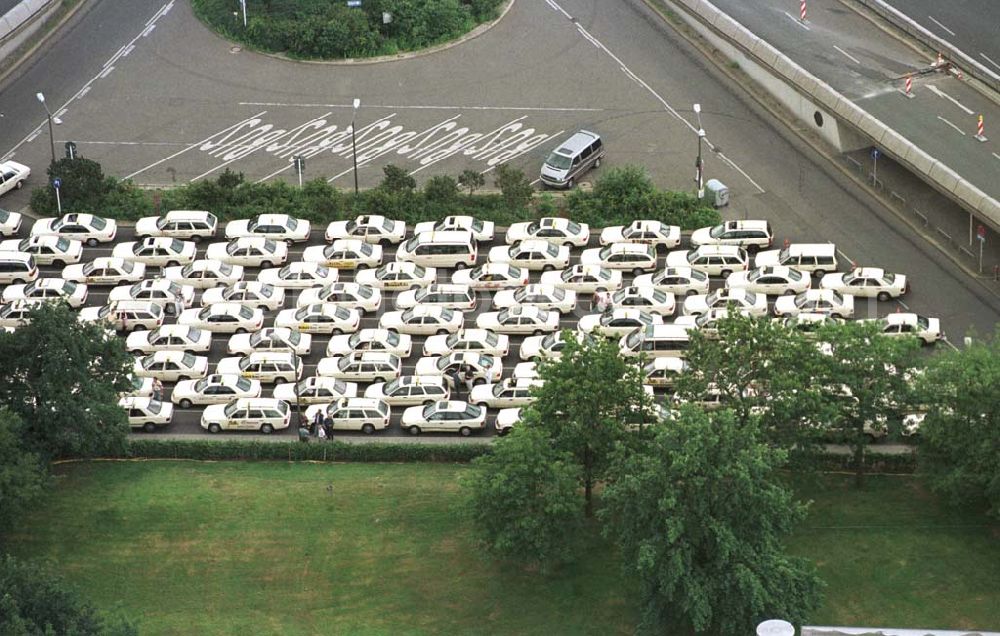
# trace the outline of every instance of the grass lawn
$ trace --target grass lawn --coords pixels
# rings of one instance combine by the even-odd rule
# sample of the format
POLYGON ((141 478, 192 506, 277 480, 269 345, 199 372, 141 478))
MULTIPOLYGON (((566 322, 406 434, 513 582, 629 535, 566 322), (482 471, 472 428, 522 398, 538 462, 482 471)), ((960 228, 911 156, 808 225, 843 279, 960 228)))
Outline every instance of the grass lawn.
MULTIPOLYGON (((15 554, 51 558, 96 605, 110 608, 119 602, 145 634, 546 634, 631 634, 636 612, 610 546, 593 536, 579 539, 584 562, 548 577, 498 565, 480 555, 473 532, 460 513, 458 483, 467 466, 422 464, 340 464, 117 462, 60 465, 56 492, 4 541, 15 554)), ((811 516, 792 542, 792 550, 815 559, 828 585, 825 604, 812 623, 997 629, 1000 623, 1000 532, 976 512, 954 512, 923 491, 911 477, 872 477, 865 492, 853 491, 850 476, 826 476, 797 486, 803 497, 815 500, 811 516)))

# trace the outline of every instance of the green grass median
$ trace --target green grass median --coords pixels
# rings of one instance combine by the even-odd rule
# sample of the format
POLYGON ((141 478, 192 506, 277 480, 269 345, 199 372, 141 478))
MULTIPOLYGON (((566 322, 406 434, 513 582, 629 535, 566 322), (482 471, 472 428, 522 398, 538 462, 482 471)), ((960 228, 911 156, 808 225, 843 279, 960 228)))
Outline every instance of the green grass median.
MULTIPOLYGON (((444 464, 347 464, 127 461, 59 465, 55 492, 2 541, 17 555, 49 558, 99 607, 121 606, 147 634, 631 634, 636 611, 610 546, 594 534, 575 538, 581 559, 573 566, 546 577, 497 564, 480 554, 472 528, 461 515, 459 481, 470 467, 444 464)), ((813 513, 793 539, 793 551, 814 558, 829 586, 816 623, 987 628, 1000 626, 1000 528, 989 526, 982 514, 949 510, 909 477, 871 477, 865 492, 852 490, 852 476, 826 476, 798 486, 803 498, 814 499, 813 513)))

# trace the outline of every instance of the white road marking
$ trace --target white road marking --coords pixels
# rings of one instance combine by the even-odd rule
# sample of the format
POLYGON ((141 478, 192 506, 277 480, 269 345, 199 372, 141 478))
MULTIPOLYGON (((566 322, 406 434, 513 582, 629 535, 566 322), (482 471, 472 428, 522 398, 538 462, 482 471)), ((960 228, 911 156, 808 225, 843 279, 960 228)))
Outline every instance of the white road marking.
MULTIPOLYGON (((452 106, 434 105, 400 105, 364 104, 364 108, 379 108, 397 110, 467 110, 490 111, 528 111, 551 112, 602 112, 606 109, 596 108, 554 107, 528 107, 506 106, 470 106, 456 105, 452 106)), ((336 108, 353 109, 353 104, 292 103, 262 102, 238 102, 240 106, 288 107, 311 108, 336 108)))
POLYGON ((991 153, 993 157, 994 157, 999 160, 1000 160, 1000 155, 994 152, 995 153, 991 153))
POLYGON ((953 123, 946 119, 940 116, 937 116, 937 120, 938 119, 950 126, 957 131, 961 135, 965 136, 966 134, 963 130, 953 123))
MULTIPOLYGON (((534 147, 529 147, 524 150, 482 171, 480 174, 486 174, 495 169, 497 165, 501 165, 507 163, 520 156, 534 149, 534 147)), ((566 130, 561 130, 550 136, 552 137, 556 137, 562 134, 566 130)), ((537 179, 529 185, 537 183, 541 179, 537 179)))
POLYGON ((984 53, 980 52, 980 56, 982 57, 991 64, 999 69, 1000 69, 1000 64, 999 64, 984 53))
POLYGON ((130 44, 124 51, 121 56, 121 57, 125 57, 129 55, 135 48, 135 45, 130 44))
POLYGON ((861 65, 862 63, 856 58, 838 46, 833 44, 833 48, 834 48, 845 56, 849 59, 855 62, 856 64, 861 65))
POLYGON ((950 101, 969 115, 974 115, 975 113, 960 102, 932 84, 928 84, 926 88, 937 95, 950 101))
POLYGON ((159 160, 140 169, 124 177, 124 179, 130 179, 139 174, 149 169, 161 164, 195 148, 209 142, 214 138, 255 119, 267 113, 267 111, 262 111, 253 116, 235 124, 224 130, 213 134, 198 143, 192 144, 174 154, 159 160))
POLYGON ((107 77, 116 67, 112 65, 105 68, 99 73, 98 78, 103 79, 107 77))
POLYGON ((572 20, 572 16, 569 14, 560 6, 552 0, 546 0, 547 4, 555 10, 561 12, 567 19, 572 20))
POLYGON ((945 337, 942 341, 946 343, 949 346, 955 351, 959 351, 958 347, 952 343, 946 338, 945 337))
MULTIPOLYGON (((584 30, 578 23, 574 23, 579 31, 591 41, 596 42, 601 50, 615 61, 626 75, 642 87, 661 103, 665 110, 683 123, 692 133, 697 134, 698 128, 686 119, 675 109, 658 93, 628 68, 620 58, 613 53, 596 38, 584 30)), ((738 172, 762 194, 766 191, 734 162, 717 150, 714 144, 706 137, 705 142, 709 149, 717 155, 724 162, 738 172)), ((559 10, 571 21, 574 19, 553 0, 546 0, 550 5, 559 10)))
POLYGON ((77 140, 75 143, 79 145, 110 145, 133 146, 189 146, 190 142, 146 142, 124 141, 106 141, 84 140, 77 140))
POLYGON ((928 18, 932 21, 942 29, 951 35, 956 37, 956 33, 944 25, 939 21, 932 16, 928 15, 928 18))
POLYGON ((793 16, 787 12, 783 12, 792 22, 808 31, 811 31, 811 28, 802 22, 800 19, 793 16))
POLYGON ((908 311, 910 310, 910 307, 903 301, 902 300, 897 298, 896 301, 904 308, 908 311))

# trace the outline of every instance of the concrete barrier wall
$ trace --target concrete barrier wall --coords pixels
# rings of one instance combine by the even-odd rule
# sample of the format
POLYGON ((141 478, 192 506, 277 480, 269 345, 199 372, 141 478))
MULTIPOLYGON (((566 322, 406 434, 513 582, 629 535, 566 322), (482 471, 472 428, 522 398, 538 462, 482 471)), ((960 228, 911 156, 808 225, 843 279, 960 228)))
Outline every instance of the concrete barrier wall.
POLYGON ((877 628, 835 627, 821 627, 803 626, 800 631, 801 636, 1000 636, 997 632, 916 629, 877 628))
POLYGON ((665 0, 679 9, 679 14, 697 31, 797 116, 799 120, 842 152, 875 145, 964 207, 975 212, 995 229, 1000 232, 1000 203, 979 189, 884 123, 862 109, 706 0, 665 0))
POLYGON ((5 39, 12 36, 22 25, 28 21, 48 4, 51 0, 23 0, 19 4, 15 6, 0 18, 0 43, 3 43, 5 39))
POLYGON ((12 53, 43 25, 48 16, 55 12, 61 4, 57 0, 23 0, 0 18, 0 59, 4 59, 12 53))

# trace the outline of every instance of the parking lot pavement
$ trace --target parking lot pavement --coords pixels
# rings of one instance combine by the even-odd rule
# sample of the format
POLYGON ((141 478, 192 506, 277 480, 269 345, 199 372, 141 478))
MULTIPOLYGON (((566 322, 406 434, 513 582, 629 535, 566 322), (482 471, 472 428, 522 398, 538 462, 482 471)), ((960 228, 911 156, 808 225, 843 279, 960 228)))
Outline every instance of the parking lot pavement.
MULTIPOLYGON (((902 308, 902 302, 915 311, 929 313, 922 300, 931 299, 932 295, 885 302, 856 299, 856 318, 883 316, 902 308)), ((174 420, 166 431, 172 434, 208 436, 199 426, 202 407, 183 409, 175 407, 174 420)), ((330 336, 314 334, 311 353, 304 357, 304 377, 314 375, 318 361, 324 357, 330 336)), ((575 310, 560 317, 560 328, 575 329, 580 317, 590 312, 590 295, 580 295, 575 310)), ((209 373, 214 372, 216 363, 225 356, 229 334, 214 334, 209 354, 209 373)), ((361 328, 376 327, 381 314, 395 309, 395 293, 385 292, 380 312, 362 315, 361 328)), ((308 242, 291 245, 288 262, 299 260, 307 246, 323 244, 324 227, 315 227, 308 242)), ((510 377, 514 367, 519 361, 518 352, 524 336, 510 336, 510 354, 503 359, 503 377, 510 377)), ((100 306, 106 303, 111 286, 90 286, 86 306, 100 306)), ((466 326, 471 326, 478 314, 492 309, 492 294, 483 292, 479 296, 476 310, 465 315, 466 326)), ((404 374, 412 373, 427 336, 413 336, 413 353, 404 362, 404 374)), ((399 427, 399 419, 404 407, 393 408, 390 428, 378 436, 395 437, 406 435, 399 427)), ((84 261, 111 254, 114 244, 84 247, 84 261)), ((490 247, 504 244, 501 230, 493 243, 479 245, 477 264, 483 264, 490 247)), ((134 230, 124 225, 119 231, 115 244, 134 240, 134 230)), ((486 436, 494 435, 493 422, 497 410, 491 408, 488 412, 486 436)), ((438 282, 450 282, 453 269, 439 268, 438 282)), ((54 267, 40 267, 43 277, 57 277, 62 272, 54 267)), ((285 299, 285 307, 294 307, 297 292, 290 290, 285 299)), ((255 280, 259 269, 246 267, 244 280, 255 280)), ((278 311, 266 311, 264 326, 271 326, 278 311)), ((340 281, 352 281, 355 275, 349 270, 341 270, 340 281)), ((578 263, 582 248, 573 248, 570 265, 578 263)), ((598 245, 599 230, 591 229, 590 247, 598 245)), ((198 244, 198 257, 204 257, 207 244, 217 239, 198 244)), ((164 399, 168 399, 174 383, 165 383, 164 399)), ((661 250, 658 260, 658 269, 664 266, 666 252, 661 250)), ((262 396, 271 396, 272 386, 265 383, 262 396)), ((713 278, 712 289, 722 287, 722 279, 713 278)), ((294 426, 278 435, 295 436, 294 426)), ((338 433, 337 437, 350 439, 361 435, 338 433)), ((199 307, 202 293, 198 290, 193 306, 199 307)), ((531 272, 531 282, 538 282, 540 272, 531 272)), ((390 247, 385 263, 393 258, 395 249, 390 247)), ((149 277, 156 277, 159 267, 148 270, 149 277)), ((624 285, 632 279, 632 273, 624 273, 624 285)), ((260 437, 253 433, 237 433, 238 436, 260 437)), ((441 435, 425 434, 429 438, 448 438, 441 435)), ((177 317, 170 317, 164 324, 173 323, 177 317)), ((360 394, 367 385, 363 383, 359 387, 360 394)), ((918 291, 921 285, 918 279, 915 284, 918 291)), ((463 389, 459 399, 467 397, 463 389)), ((686 238, 680 249, 686 249, 686 238)), ((819 237, 811 237, 812 242, 818 241, 819 237)), ((21 236, 27 235, 22 228, 21 236)))

